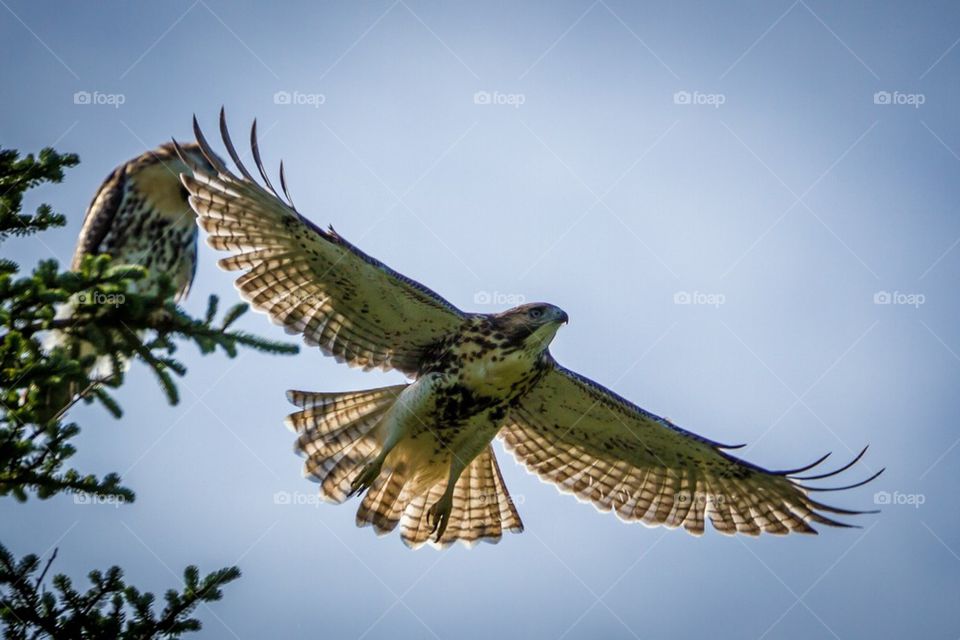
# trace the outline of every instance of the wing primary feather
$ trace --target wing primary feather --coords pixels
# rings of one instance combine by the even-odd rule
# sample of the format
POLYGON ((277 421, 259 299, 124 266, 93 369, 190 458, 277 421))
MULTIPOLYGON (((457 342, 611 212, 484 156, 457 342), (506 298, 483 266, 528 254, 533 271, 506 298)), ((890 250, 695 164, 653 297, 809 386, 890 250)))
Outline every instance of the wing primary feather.
POLYGON ((768 471, 772 474, 782 476, 791 476, 797 473, 801 473, 817 466, 827 459, 833 452, 829 452, 815 461, 807 465, 794 469, 775 471, 768 471))
POLYGON ((196 115, 193 115, 193 129, 195 138, 200 147, 202 154, 218 173, 223 174, 230 175, 229 171, 223 164, 206 139, 199 125, 196 115))
POLYGON ((290 195, 287 184, 283 160, 281 160, 279 166, 279 172, 282 190, 287 200, 289 206, 294 209, 296 208, 290 195))
MULTIPOLYGON (((818 514, 818 517, 813 519, 820 524, 821 524, 833 527, 840 528, 862 529, 863 527, 859 525, 847 523, 822 516, 818 514)), ((818 533, 816 530, 813 530, 814 535, 818 533)))
POLYGON ((225 108, 221 106, 219 122, 221 136, 229 155, 244 178, 255 184, 257 182, 243 164, 237 152, 230 136, 226 121, 225 108))
POLYGON ((886 470, 883 468, 866 479, 859 482, 844 486, 838 487, 810 487, 796 483, 795 484, 806 491, 821 492, 841 491, 862 486, 872 481, 882 474, 886 470))
POLYGON ((859 453, 855 458, 845 465, 833 471, 827 472, 821 474, 803 477, 791 476, 791 479, 803 481, 815 480, 827 478, 838 474, 848 469, 858 462, 865 454, 869 446, 867 444, 859 453))
POLYGON ((255 164, 266 186, 275 196, 279 195, 273 186, 263 165, 258 144, 257 127, 257 120, 254 119, 251 127, 250 142, 255 164))
POLYGON ((881 512, 877 509, 871 510, 854 510, 831 506, 809 499, 810 506, 820 510, 843 515, 852 515, 873 514, 881 512))
POLYGON ((747 443, 745 443, 734 445, 728 445, 717 443, 713 445, 721 449, 730 450, 734 450, 743 448, 747 446, 747 443))
POLYGON ((195 168, 195 164, 187 155, 179 143, 175 138, 171 138, 171 141, 178 156, 183 163, 192 168, 195 168))

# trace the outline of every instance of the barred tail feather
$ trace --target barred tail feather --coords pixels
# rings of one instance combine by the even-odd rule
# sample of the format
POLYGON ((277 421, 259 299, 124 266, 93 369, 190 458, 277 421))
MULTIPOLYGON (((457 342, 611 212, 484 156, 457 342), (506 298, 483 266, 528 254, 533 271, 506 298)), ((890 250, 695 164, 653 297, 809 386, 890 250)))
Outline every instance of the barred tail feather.
POLYGON ((299 435, 294 450, 305 457, 304 476, 321 483, 321 496, 334 503, 343 503, 348 497, 352 480, 381 446, 375 430, 406 384, 370 390, 340 393, 288 391, 288 401, 303 409, 286 417, 286 425, 299 435))
MULTIPOLYGON (((447 528, 439 543, 434 540, 434 529, 427 512, 442 496, 447 480, 446 475, 409 468, 402 462, 390 468, 384 468, 368 489, 358 509, 356 519, 357 527, 371 526, 378 535, 385 535, 400 526, 402 541, 413 549, 429 543, 442 549, 459 540, 469 546, 481 541, 497 543, 505 531, 518 532, 523 530, 522 522, 503 482, 492 447, 488 446, 463 472, 454 489, 453 506, 447 528)), ((306 457, 303 475, 320 483, 322 497, 333 503, 342 503, 349 497, 352 482, 381 449, 385 434, 379 433, 378 428, 406 385, 398 385, 378 389, 340 393, 288 391, 288 400, 301 409, 287 417, 286 423, 298 436, 294 449, 306 457)))
POLYGON ((430 507, 439 500, 442 495, 446 480, 438 483, 403 505, 403 514, 401 520, 401 535, 404 543, 411 548, 417 548, 427 543, 440 548, 446 548, 459 541, 470 547, 480 541, 491 543, 498 543, 504 531, 520 533, 523 529, 523 524, 502 479, 492 446, 488 446, 486 450, 477 456, 462 474, 454 488, 453 506, 447 528, 439 542, 433 541, 433 529, 427 515, 430 507))
POLYGON ((383 474, 375 481, 366 494, 357 512, 356 523, 358 527, 372 526, 378 535, 384 535, 393 531, 399 523, 403 514, 405 506, 410 502, 411 486, 404 470, 398 468, 387 474, 383 474))

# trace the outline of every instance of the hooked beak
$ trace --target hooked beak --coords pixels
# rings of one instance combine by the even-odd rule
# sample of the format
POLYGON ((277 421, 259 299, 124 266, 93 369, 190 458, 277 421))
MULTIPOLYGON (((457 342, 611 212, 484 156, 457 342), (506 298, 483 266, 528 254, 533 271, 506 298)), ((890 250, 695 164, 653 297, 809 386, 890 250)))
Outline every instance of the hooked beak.
POLYGON ((558 321, 563 324, 567 324, 569 322, 569 318, 568 314, 564 311, 560 310, 558 316, 558 321))

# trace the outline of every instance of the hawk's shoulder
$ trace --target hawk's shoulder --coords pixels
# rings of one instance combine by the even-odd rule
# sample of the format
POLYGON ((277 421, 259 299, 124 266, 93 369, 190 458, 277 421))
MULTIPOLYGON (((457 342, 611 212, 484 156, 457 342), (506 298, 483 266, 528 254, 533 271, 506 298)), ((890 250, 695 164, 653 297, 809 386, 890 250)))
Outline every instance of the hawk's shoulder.
POLYGON ((79 268, 83 257, 87 255, 100 253, 101 244, 113 225, 117 214, 121 207, 127 187, 127 163, 114 169, 101 184, 86 212, 79 236, 78 242, 72 260, 71 269, 75 270, 79 268))

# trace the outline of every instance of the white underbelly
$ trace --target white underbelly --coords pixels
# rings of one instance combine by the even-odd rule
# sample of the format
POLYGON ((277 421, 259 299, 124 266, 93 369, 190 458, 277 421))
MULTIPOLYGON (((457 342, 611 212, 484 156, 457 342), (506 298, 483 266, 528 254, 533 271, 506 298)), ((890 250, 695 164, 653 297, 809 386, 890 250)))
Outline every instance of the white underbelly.
POLYGON ((383 465, 388 469, 402 469, 419 483, 427 486, 446 478, 455 459, 467 463, 492 440, 496 432, 485 413, 481 413, 454 424, 444 424, 439 419, 437 398, 442 389, 451 380, 442 374, 430 374, 419 379, 404 390, 382 423, 381 430, 384 445, 392 448, 383 465))

